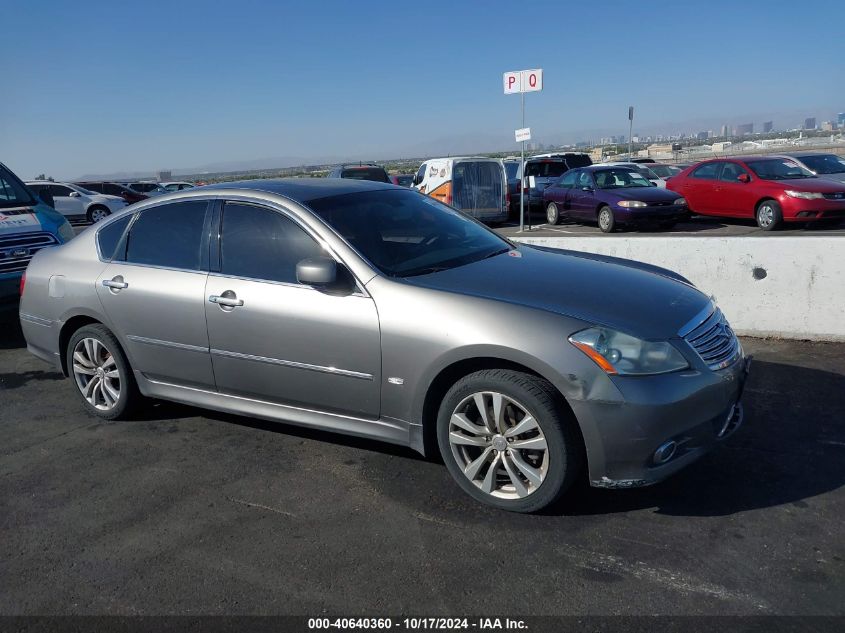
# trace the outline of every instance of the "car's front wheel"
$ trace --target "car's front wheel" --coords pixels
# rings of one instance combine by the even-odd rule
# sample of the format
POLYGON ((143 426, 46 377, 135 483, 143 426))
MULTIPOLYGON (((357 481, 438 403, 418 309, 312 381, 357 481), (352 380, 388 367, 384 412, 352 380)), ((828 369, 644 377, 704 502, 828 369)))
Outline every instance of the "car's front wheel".
POLYGON ((599 210, 597 216, 598 225, 601 231, 607 233, 613 232, 613 231, 616 226, 616 221, 613 212, 609 206, 602 206, 599 210))
POLYGON ((757 207, 755 216, 758 226, 764 230, 775 230, 781 224, 783 219, 782 214, 782 210, 779 203, 774 200, 763 200, 757 207))
POLYGON ((440 406, 437 423, 438 444, 446 466, 460 487, 474 498, 489 505, 515 512, 532 512, 542 509, 560 498, 571 485, 577 475, 582 463, 581 440, 574 421, 552 385, 537 376, 509 370, 495 369, 475 372, 461 379, 447 392, 440 406))
POLYGON ((111 420, 127 416, 137 405, 141 397, 127 360, 116 338, 104 325, 92 324, 80 328, 71 336, 66 352, 67 367, 85 407, 89 412, 102 418, 111 420))

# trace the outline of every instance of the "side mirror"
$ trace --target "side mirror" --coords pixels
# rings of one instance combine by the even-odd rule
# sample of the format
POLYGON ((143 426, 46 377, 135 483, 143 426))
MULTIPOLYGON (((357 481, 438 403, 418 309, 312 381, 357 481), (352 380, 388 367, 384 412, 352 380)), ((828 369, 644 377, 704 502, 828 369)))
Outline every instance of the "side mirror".
POLYGON ((337 264, 334 259, 327 257, 317 257, 313 258, 304 259, 298 262, 296 268, 296 274, 298 282, 307 285, 322 287, 334 284, 337 278, 337 264))
POLYGON ((73 198, 77 198, 80 197, 80 193, 76 191, 71 191, 71 194, 70 192, 69 197, 73 198))
POLYGON ((750 176, 746 173, 741 173, 737 178, 738 182, 746 183, 750 182, 750 176))

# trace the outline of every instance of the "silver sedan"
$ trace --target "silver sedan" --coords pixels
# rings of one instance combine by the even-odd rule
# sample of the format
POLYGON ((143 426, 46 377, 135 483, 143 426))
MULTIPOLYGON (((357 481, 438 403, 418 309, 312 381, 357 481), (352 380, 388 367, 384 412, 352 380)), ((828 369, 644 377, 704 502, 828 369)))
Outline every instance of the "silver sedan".
POLYGON ((161 196, 136 204, 92 227, 67 244, 37 253, 27 270, 19 314, 29 350, 73 378, 82 405, 95 415, 111 420, 131 415, 145 396, 407 445, 426 455, 440 455, 459 486, 481 502, 512 511, 533 512, 559 499, 584 468, 593 486, 626 487, 650 484, 675 472, 730 435, 743 422, 741 395, 748 363, 724 316, 710 299, 677 274, 637 262, 512 244, 472 219, 420 193, 386 184, 345 180, 301 179, 234 183, 161 196))

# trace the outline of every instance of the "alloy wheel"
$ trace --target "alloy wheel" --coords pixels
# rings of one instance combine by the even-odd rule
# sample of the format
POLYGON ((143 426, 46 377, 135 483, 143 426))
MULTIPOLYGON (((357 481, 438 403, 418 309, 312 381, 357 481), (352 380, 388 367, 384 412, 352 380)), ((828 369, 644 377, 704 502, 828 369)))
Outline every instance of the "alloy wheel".
POLYGON ((555 203, 550 203, 547 208, 547 222, 550 224, 554 224, 557 218, 557 208, 555 203))
POLYGON ((774 222, 774 210, 770 204, 764 204, 759 207, 757 215, 758 215, 758 223, 761 228, 767 228, 774 222))
POLYGON ((463 399, 452 412, 449 425, 449 443, 454 458, 466 477, 485 494, 504 499, 520 499, 532 494, 543 483, 549 468, 549 452, 545 436, 536 419, 521 403, 501 393, 489 391, 475 393, 463 399))
POLYGON ((604 209, 600 212, 598 221, 600 226, 603 230, 607 230, 611 223, 611 213, 608 209, 604 209))
POLYGON ((72 370, 75 381, 84 398, 94 407, 103 411, 109 411, 115 407, 120 397, 121 389, 121 383, 119 371, 114 356, 102 342, 95 338, 83 338, 76 345, 74 349, 72 370))
POLYGON ((106 218, 109 214, 108 212, 102 209, 95 209, 91 211, 91 218, 94 224, 106 218))

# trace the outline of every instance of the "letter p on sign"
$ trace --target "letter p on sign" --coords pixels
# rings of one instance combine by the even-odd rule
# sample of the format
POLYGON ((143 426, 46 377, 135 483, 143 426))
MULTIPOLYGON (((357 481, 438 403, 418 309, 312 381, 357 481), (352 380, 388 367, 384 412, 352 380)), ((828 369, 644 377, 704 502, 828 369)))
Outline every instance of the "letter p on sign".
POLYGON ((504 94, 511 94, 525 92, 541 91, 543 86, 543 73, 542 69, 530 69, 532 70, 510 71, 503 74, 504 94))

